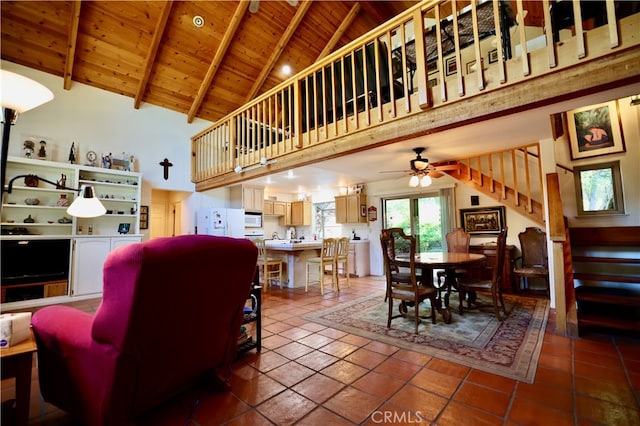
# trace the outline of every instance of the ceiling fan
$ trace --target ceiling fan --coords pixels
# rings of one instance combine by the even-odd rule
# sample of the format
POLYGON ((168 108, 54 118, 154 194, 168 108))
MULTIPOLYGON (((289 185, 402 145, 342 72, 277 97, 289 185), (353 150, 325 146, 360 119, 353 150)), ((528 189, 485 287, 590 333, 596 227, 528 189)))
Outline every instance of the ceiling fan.
POLYGON ((445 175, 444 173, 437 170, 437 168, 429 164, 428 158, 424 158, 420 155, 426 150, 422 147, 412 148, 416 155, 416 158, 410 160, 410 167, 408 170, 388 171, 382 171, 379 173, 396 173, 401 172, 412 176, 409 182, 409 186, 416 187, 419 185, 423 187, 430 186, 432 178, 439 178, 445 175))
MULTIPOLYGON (((250 3, 249 7, 249 11, 252 13, 256 13, 257 12, 259 8, 259 4, 260 0, 251 0, 250 3)), ((294 7, 298 5, 298 0, 286 0, 288 4, 294 7)))

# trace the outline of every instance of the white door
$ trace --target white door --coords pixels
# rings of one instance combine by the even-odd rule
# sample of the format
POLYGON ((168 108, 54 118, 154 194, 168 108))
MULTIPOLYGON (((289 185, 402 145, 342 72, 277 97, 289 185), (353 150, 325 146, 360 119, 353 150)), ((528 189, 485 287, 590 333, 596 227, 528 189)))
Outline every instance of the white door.
POLYGON ((168 225, 168 214, 167 214, 169 206, 167 203, 152 203, 150 207, 150 211, 149 215, 150 221, 149 226, 150 234, 150 238, 156 238, 170 236, 170 233, 168 225))
POLYGON ((74 259, 72 283, 72 294, 75 296, 88 294, 101 293, 103 288, 103 273, 102 273, 104 262, 111 249, 111 238, 105 238, 93 237, 91 238, 79 238, 75 240, 74 251, 74 259))

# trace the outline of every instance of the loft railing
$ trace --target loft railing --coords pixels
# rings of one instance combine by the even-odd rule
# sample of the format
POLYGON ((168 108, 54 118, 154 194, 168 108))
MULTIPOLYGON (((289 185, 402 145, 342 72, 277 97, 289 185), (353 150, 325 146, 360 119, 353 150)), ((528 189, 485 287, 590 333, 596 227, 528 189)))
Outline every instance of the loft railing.
POLYGON ((564 1, 527 2, 528 7, 542 7, 543 20, 527 20, 523 0, 511 1, 488 0, 484 1, 429 0, 423 2, 337 51, 218 121, 215 125, 192 137, 192 181, 198 183, 227 174, 255 168, 306 148, 316 146, 378 126, 387 125, 416 114, 433 114, 438 108, 462 99, 484 94, 590 60, 609 55, 621 48, 640 45, 637 35, 639 15, 631 2, 609 0, 596 2, 564 1), (631 25, 620 25, 624 19, 631 25))

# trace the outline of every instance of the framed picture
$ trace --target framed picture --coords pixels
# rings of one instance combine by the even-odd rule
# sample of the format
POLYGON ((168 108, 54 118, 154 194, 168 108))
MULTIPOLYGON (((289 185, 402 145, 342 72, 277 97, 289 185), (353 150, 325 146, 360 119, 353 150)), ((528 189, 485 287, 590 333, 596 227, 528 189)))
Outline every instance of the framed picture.
POLYGON ((130 224, 128 223, 120 223, 118 229, 118 233, 122 234, 126 234, 129 232, 130 228, 130 224))
POLYGON ((435 77, 428 80, 428 87, 430 88, 434 87, 438 85, 438 81, 437 77, 435 77))
POLYGON ((497 206, 495 207, 488 207, 468 209, 460 209, 460 213, 461 227, 467 232, 473 235, 497 235, 506 226, 505 215, 505 206, 497 206))
POLYGON ((446 59, 445 66, 445 72, 446 76, 449 76, 457 73, 457 63, 455 57, 451 57, 446 59))
POLYGON ((497 49, 493 49, 488 52, 488 61, 489 63, 493 63, 498 62, 498 51, 497 49))
POLYGON ((625 148, 616 100, 589 106, 567 112, 567 122, 570 144, 571 156, 573 160, 609 154, 625 152, 625 148))
MULTIPOLYGON (((474 61, 471 61, 466 64, 466 73, 469 74, 476 72, 477 68, 475 65, 476 63, 475 59, 474 61)), ((481 66, 484 67, 484 60, 482 57, 481 62, 481 66)))
POLYGON ((149 207, 147 206, 140 206, 140 229, 148 229, 148 213, 149 207))

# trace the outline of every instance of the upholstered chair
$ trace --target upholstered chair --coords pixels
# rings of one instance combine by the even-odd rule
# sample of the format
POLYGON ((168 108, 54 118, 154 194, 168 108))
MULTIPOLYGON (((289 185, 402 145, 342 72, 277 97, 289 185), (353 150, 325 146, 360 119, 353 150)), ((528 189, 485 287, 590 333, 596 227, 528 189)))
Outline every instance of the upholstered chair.
POLYGON ((103 265, 103 299, 94 315, 66 306, 48 306, 34 313, 32 323, 38 347, 38 367, 40 386, 44 400, 67 412, 78 422, 85 425, 128 425, 174 396, 199 384, 222 385, 230 378, 230 367, 236 355, 238 338, 245 304, 256 272, 257 248, 250 240, 204 235, 187 235, 153 240, 121 247, 111 252, 103 265))

